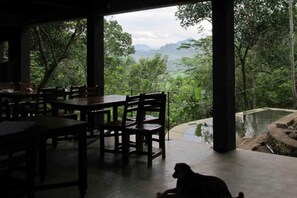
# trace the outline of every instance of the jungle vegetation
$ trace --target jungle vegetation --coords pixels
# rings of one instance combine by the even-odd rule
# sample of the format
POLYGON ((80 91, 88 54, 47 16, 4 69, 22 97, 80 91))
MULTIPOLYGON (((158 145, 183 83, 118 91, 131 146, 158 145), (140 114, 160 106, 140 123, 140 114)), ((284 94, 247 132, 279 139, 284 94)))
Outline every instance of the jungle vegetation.
MULTIPOLYGON (((281 0, 235 0, 235 34, 236 90, 236 112, 262 107, 296 108, 295 64, 294 59, 295 40, 294 21, 296 21, 296 1, 281 0), (291 1, 292 5, 287 4, 291 1)), ((124 31, 117 21, 108 21, 104 20, 105 66, 105 94, 125 94, 150 91, 164 91, 170 94, 170 119, 171 127, 184 122, 210 117, 212 113, 212 37, 210 36, 183 44, 180 48, 194 48, 196 52, 191 58, 182 58, 181 63, 186 69, 183 73, 169 74, 166 67, 168 57, 158 54, 151 58, 142 58, 138 61, 134 60, 132 56, 135 50, 132 44, 132 38, 130 34, 124 31)), ((74 85, 86 84, 86 20, 77 20, 75 21, 61 22, 39 25, 32 28, 31 69, 31 81, 42 87, 58 86, 67 87, 74 85)), ((200 23, 204 20, 212 21, 211 2, 199 2, 180 6, 175 14, 182 27, 186 28, 200 23)))

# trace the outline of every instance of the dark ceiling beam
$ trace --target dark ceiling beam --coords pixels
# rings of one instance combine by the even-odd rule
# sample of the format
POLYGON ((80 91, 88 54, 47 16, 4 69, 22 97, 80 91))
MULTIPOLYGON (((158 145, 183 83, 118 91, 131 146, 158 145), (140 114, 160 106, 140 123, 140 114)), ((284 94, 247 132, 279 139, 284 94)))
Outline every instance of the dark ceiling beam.
POLYGON ((64 9, 60 9, 56 8, 49 11, 50 10, 39 11, 32 17, 30 19, 29 25, 33 25, 38 24, 50 22, 63 21, 72 20, 80 18, 86 18, 86 17, 88 13, 87 9, 80 9, 78 8, 68 9, 66 13, 64 9), (45 16, 44 14, 43 16, 42 11, 43 13, 48 12, 45 16))
POLYGON ((1 13, 0 11, 0 28, 1 26, 4 27, 21 27, 25 25, 23 24, 28 24, 29 22, 26 17, 22 15, 17 15, 13 14, 1 13))
POLYGON ((183 4, 188 3, 201 1, 203 0, 195 0, 197 1, 189 0, 145 0, 147 1, 134 0, 67 0, 0 0, 0 26, 23 27, 30 25, 58 21, 65 21, 80 18, 86 18, 91 14, 103 16, 113 14, 125 13, 133 11, 137 11, 183 4))
POLYGON ((93 9, 94 12, 103 15, 107 15, 125 13, 134 11, 138 11, 152 9, 165 7, 172 6, 180 5, 188 3, 199 2, 204 1, 202 0, 182 0, 184 1, 176 0, 149 0, 145 1, 133 0, 126 0, 124 4, 122 0, 107 0, 104 4, 97 2, 99 1, 94 0, 93 9))
POLYGON ((50 7, 63 8, 67 8, 65 9, 71 8, 69 9, 76 8, 86 8, 87 3, 86 2, 88 1, 75 0, 77 1, 72 0, 72 1, 63 0, 65 1, 57 0, 53 1, 41 0, 37 0, 33 1, 33 4, 38 5, 50 7))

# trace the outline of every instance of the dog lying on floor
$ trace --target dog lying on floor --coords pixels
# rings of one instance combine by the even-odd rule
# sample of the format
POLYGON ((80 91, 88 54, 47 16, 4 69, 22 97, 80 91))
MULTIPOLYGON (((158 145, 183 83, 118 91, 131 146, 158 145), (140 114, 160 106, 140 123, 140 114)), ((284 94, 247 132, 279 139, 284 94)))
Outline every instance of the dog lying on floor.
MULTIPOLYGON (((176 188, 170 189, 162 193, 157 193, 157 198, 168 198, 166 197, 175 198, 233 198, 225 182, 221 179, 217 177, 201 175, 201 174, 193 172, 189 165, 182 163, 177 163, 175 166, 175 171, 172 176, 177 179, 177 183, 176 188)), ((244 194, 240 191, 238 198, 244 198, 244 194)))

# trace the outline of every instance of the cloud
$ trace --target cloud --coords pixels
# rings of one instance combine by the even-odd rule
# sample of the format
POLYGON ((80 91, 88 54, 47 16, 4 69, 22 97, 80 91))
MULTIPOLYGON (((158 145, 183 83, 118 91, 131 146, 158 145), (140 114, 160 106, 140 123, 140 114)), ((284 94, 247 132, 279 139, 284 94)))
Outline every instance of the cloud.
MULTIPOLYGON (((177 9, 176 5, 171 7, 133 12, 122 14, 107 16, 107 20, 113 19, 118 21, 118 23, 122 26, 124 31, 130 33, 132 36, 133 44, 145 44, 153 48, 159 48, 164 45, 169 43, 173 43, 190 38, 198 39, 203 35, 198 32, 198 27, 192 27, 185 29, 180 26, 179 21, 175 18, 175 13, 177 9)), ((209 34, 210 25, 206 26, 208 30, 203 34, 209 34)))

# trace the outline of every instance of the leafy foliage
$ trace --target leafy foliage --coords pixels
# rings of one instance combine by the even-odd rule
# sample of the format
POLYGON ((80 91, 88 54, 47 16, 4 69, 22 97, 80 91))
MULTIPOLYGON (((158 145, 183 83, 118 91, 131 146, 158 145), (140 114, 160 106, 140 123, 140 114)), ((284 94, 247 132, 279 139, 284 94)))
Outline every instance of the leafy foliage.
MULTIPOLYGON (((234 5, 235 21, 234 26, 235 30, 236 76, 236 110, 240 111, 263 106, 263 105, 285 107, 289 108, 293 105, 292 97, 289 93, 290 88, 289 75, 290 77, 288 42, 289 23, 288 14, 288 6, 286 0, 273 0, 269 1, 263 0, 235 0, 234 5)), ((201 2, 179 6, 176 15, 180 21, 181 26, 185 28, 198 24, 205 20, 211 21, 212 16, 211 9, 211 1, 207 2, 201 2)), ((294 0, 294 6, 297 2, 294 0)), ((296 12, 296 6, 294 8, 296 12)))
MULTIPOLYGON (((74 51, 79 45, 79 39, 83 37, 83 34, 85 30, 85 20, 77 20, 79 21, 61 22, 52 23, 50 24, 38 25, 32 28, 33 35, 32 40, 32 67, 42 67, 38 69, 37 68, 36 72, 42 71, 42 77, 36 78, 37 79, 32 78, 33 82, 35 82, 39 87, 43 87, 52 81, 56 82, 59 79, 53 78, 53 74, 58 66, 59 64, 65 65, 66 59, 70 60, 74 60, 76 59, 74 51)), ((31 77, 35 77, 34 72, 35 70, 32 70, 33 76, 31 77)), ((63 76, 58 76, 63 79, 63 76)))
MULTIPOLYGON (((134 94, 139 92, 164 91, 170 96, 170 123, 171 127, 184 122, 205 118, 212 116, 212 37, 208 37, 197 40, 191 40, 181 45, 180 49, 189 48, 194 48, 196 53, 191 57, 184 57, 180 63, 187 70, 183 73, 168 74, 167 67, 168 57, 158 53, 152 58, 141 58, 137 61, 130 56, 135 52, 130 34, 123 31, 122 27, 115 21, 110 21, 104 21, 105 71, 105 94, 134 94)), ((289 31, 287 2, 283 0, 235 0, 235 9, 236 83, 236 111, 266 106, 273 107, 292 108, 292 103, 289 58, 288 35, 289 31)), ((32 30, 34 33, 31 57, 32 57, 31 78, 36 83, 46 86, 62 86, 67 87, 73 84, 86 84, 86 43, 85 20, 62 22, 39 26, 32 30)), ((198 24, 204 20, 211 21, 211 2, 207 1, 179 6, 176 15, 180 21, 181 25, 185 28, 198 24)))

